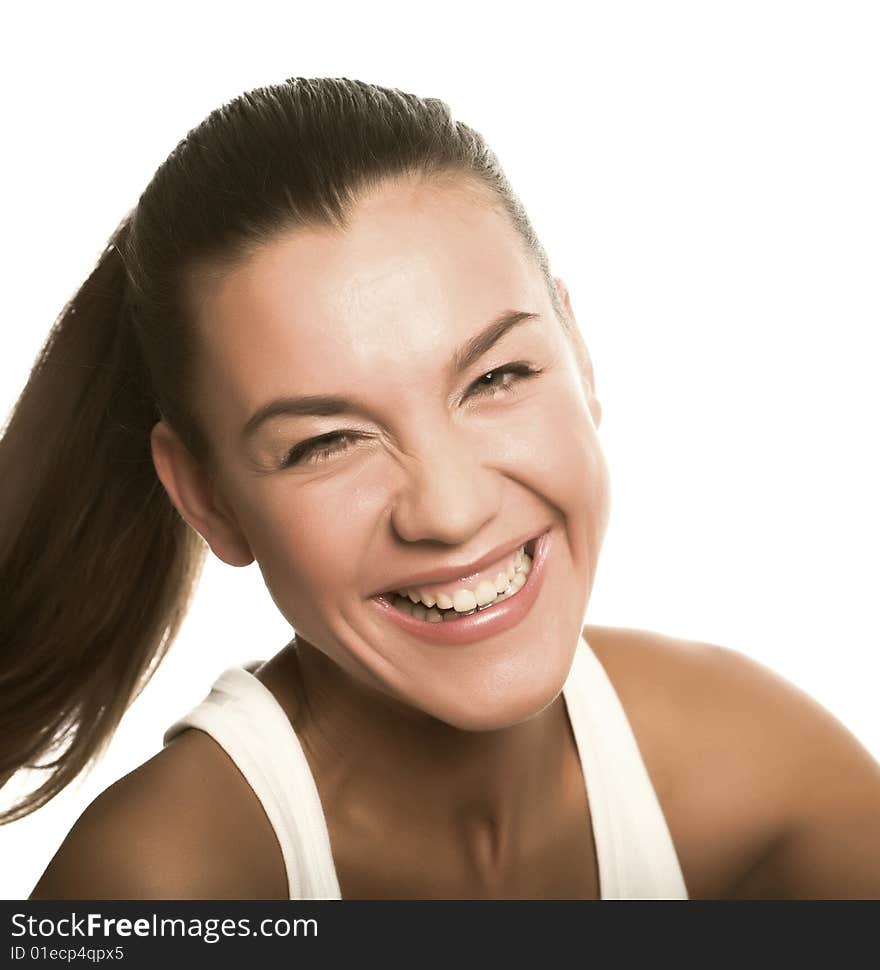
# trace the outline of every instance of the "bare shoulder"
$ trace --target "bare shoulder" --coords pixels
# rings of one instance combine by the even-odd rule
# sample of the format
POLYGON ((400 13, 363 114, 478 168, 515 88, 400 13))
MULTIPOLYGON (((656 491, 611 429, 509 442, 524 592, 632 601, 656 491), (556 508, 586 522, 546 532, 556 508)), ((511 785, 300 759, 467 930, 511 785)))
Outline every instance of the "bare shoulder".
POLYGON ((612 681, 626 711, 668 823, 691 898, 747 897, 843 898, 880 896, 880 765, 842 723, 799 687, 746 654, 725 646, 676 638, 644 630, 587 626, 584 635, 612 681))
POLYGON ((209 735, 195 728, 183 731, 151 759, 113 784, 89 805, 72 828, 29 898, 175 899, 287 898, 287 881, 277 840, 259 801, 231 759, 209 735))

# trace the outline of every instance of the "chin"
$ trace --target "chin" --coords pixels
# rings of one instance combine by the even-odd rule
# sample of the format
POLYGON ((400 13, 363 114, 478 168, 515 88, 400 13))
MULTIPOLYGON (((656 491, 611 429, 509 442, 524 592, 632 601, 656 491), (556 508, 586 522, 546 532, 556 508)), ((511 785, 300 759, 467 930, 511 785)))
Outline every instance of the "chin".
POLYGON ((450 688, 441 689, 439 683, 429 696, 409 699, 409 703, 418 707, 426 713, 456 729, 469 732, 487 732, 507 729, 528 721, 540 714, 557 699, 565 683, 573 657, 561 656, 538 667, 533 664, 510 663, 503 668, 489 667, 460 680, 450 688))

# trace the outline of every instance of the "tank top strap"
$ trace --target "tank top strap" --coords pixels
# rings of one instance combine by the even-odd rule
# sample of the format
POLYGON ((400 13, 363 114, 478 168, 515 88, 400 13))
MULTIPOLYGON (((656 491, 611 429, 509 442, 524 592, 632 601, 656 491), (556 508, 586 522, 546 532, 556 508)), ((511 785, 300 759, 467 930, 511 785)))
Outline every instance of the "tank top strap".
POLYGON ((688 895, 680 865, 667 823, 624 708, 604 668, 583 635, 579 641, 563 693, 581 761, 592 821, 602 899, 687 899, 688 895))
POLYGON ((328 829, 316 784, 299 740, 283 709, 271 692, 254 674, 263 661, 251 661, 245 664, 228 668, 216 680, 206 698, 187 714, 174 722, 164 733, 163 744, 188 727, 198 728, 211 736, 228 754, 257 796, 274 830, 280 846, 287 875, 290 899, 340 899, 341 895, 332 855, 328 829))

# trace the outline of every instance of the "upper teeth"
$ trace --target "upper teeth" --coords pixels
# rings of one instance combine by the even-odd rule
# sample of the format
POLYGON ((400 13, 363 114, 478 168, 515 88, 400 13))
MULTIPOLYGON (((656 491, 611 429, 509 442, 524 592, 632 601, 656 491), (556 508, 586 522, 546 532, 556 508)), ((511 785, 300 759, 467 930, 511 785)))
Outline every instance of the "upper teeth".
POLYGON ((474 588, 460 587, 450 592, 427 589, 399 590, 397 594, 410 600, 412 604, 421 604, 428 609, 435 606, 441 610, 453 609, 457 612, 468 612, 480 607, 487 606, 499 598, 516 591, 523 585, 532 565, 532 560, 522 546, 514 553, 505 570, 498 572, 494 580, 482 579, 474 588))

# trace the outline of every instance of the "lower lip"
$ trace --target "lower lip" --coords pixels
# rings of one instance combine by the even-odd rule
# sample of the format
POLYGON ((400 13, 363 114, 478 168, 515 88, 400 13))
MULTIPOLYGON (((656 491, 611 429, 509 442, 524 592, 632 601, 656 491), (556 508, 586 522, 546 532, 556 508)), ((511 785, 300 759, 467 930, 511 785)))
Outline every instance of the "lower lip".
POLYGON ((525 583, 517 593, 495 605, 462 618, 439 622, 420 620, 393 607, 389 602, 373 597, 368 601, 380 614, 403 630, 423 640, 438 644, 455 645, 469 644, 503 632, 517 625, 529 612, 538 596, 543 582, 545 566, 551 543, 551 532, 548 531, 538 538, 535 548, 533 563, 525 583))

